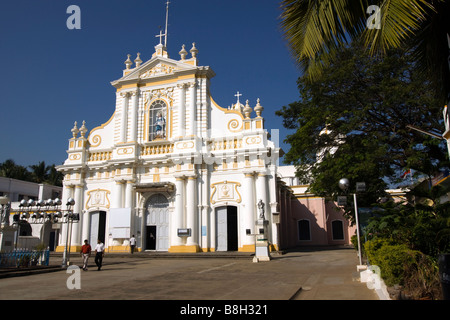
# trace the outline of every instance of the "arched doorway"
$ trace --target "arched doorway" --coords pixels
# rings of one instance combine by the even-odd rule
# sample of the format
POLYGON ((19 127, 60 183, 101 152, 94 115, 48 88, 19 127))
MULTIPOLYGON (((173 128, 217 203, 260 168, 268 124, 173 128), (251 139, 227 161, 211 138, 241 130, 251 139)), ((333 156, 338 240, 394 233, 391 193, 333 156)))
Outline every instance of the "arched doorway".
POLYGON ((169 209, 168 211, 169 204, 168 200, 163 194, 155 194, 149 198, 146 205, 145 238, 145 250, 168 251, 169 245, 169 209))
POLYGON ((233 206, 224 206, 216 208, 216 251, 238 251, 238 224, 237 207, 233 206))

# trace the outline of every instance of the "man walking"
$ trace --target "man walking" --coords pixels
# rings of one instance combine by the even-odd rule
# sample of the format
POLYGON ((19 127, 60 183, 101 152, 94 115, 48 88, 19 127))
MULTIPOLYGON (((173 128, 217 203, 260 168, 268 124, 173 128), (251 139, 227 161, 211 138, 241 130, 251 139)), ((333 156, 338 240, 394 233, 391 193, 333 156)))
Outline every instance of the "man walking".
POLYGON ((88 242, 88 240, 84 240, 84 244, 81 249, 81 251, 80 253, 83 259, 83 270, 86 271, 88 270, 88 260, 91 254, 91 247, 88 242))
POLYGON ((95 262, 98 268, 98 271, 100 271, 102 266, 102 262, 104 254, 104 244, 100 241, 102 240, 98 239, 97 244, 95 248, 96 254, 95 258, 95 262))
POLYGON ((130 246, 131 254, 135 253, 134 252, 134 250, 136 246, 136 240, 134 235, 132 235, 132 237, 130 239, 130 246))

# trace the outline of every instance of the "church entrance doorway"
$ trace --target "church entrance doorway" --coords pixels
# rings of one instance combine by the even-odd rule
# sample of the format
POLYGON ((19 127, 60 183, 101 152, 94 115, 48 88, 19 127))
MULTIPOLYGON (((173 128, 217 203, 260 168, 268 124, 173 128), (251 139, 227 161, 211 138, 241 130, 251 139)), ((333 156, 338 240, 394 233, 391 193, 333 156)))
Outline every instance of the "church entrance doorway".
POLYGON ((238 228, 237 207, 233 206, 224 206, 216 208, 216 251, 238 251, 238 228))
POLYGON ((146 241, 145 246, 145 250, 168 251, 169 245, 169 203, 166 197, 161 194, 155 194, 149 198, 146 207, 146 227, 145 229, 146 233, 145 237, 146 241))
POLYGON ((90 214, 90 229, 89 242, 94 248, 97 243, 97 240, 100 239, 104 244, 105 242, 106 219, 106 212, 104 211, 95 211, 90 214))
POLYGON ((146 226, 146 250, 156 250, 156 233, 157 227, 153 225, 149 226, 146 226))

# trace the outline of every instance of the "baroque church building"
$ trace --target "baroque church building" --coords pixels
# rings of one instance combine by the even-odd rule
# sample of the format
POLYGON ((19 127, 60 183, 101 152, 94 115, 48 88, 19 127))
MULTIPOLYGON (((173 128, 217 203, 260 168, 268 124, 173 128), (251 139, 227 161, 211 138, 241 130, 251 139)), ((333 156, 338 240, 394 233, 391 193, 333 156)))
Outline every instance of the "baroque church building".
MULTIPOLYGON (((253 107, 239 102, 227 108, 220 107, 212 98, 209 89, 211 79, 216 75, 210 67, 198 65, 198 51, 194 43, 189 54, 183 45, 179 60, 170 59, 164 43, 159 42, 151 59, 143 63, 138 53, 133 65, 129 54, 122 77, 111 84, 117 89, 115 111, 105 123, 88 131, 83 120, 81 127, 75 122, 69 142, 67 160, 57 169, 64 174, 63 204, 70 198, 75 199, 74 212, 80 213, 80 221, 72 226, 70 243, 72 250, 78 250, 85 238, 92 244, 101 238, 109 252, 129 252, 129 237, 136 236, 138 250, 149 250, 177 252, 242 251, 246 252, 255 251, 255 222, 260 214, 257 204, 260 199, 264 205, 264 218, 268 221, 267 236, 272 250, 278 249, 278 232, 279 214, 277 198, 277 162, 280 151, 269 138, 264 126, 263 109, 258 99, 253 107)), ((58 250, 62 251, 65 245, 67 223, 62 225, 58 250)))

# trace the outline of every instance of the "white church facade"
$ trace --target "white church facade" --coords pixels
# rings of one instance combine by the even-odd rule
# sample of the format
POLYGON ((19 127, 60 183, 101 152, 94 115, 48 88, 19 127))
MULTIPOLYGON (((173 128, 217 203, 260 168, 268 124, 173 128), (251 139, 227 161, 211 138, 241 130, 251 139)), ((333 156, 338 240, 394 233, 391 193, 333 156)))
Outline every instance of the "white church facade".
MULTIPOLYGON (((83 120, 81 127, 75 122, 67 152, 67 160, 57 169, 64 174, 63 204, 70 198, 75 199, 74 212, 80 213, 80 221, 72 225, 70 244, 72 252, 79 249, 86 238, 92 243, 101 238, 109 252, 129 252, 129 239, 133 234, 137 240, 137 249, 174 252, 255 251, 255 239, 254 234, 256 221, 260 214, 257 203, 260 199, 264 204, 264 219, 268 221, 267 238, 273 251, 278 249, 279 213, 277 199, 277 161, 281 150, 269 139, 262 115, 263 108, 257 98, 251 107, 247 101, 245 105, 239 102, 227 108, 220 107, 212 98, 209 90, 211 79, 216 75, 210 67, 198 65, 198 51, 194 43, 188 54, 183 45, 179 59, 170 59, 164 44, 159 42, 151 59, 143 63, 138 54, 133 63, 128 55, 122 77, 111 84, 116 88, 116 104, 114 113, 105 123, 88 131, 83 120)), ((62 224, 57 251, 64 251, 67 224, 62 224)))

